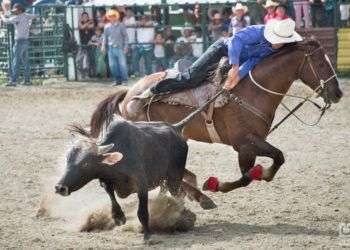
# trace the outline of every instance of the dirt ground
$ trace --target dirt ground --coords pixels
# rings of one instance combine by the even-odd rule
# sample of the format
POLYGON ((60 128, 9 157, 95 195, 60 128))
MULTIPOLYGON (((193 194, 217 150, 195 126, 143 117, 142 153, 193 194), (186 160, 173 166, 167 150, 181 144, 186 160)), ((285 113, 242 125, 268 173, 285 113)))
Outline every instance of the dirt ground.
MULTIPOLYGON (((305 127, 292 117, 268 139, 285 153, 286 162, 272 183, 254 182, 248 187, 225 194, 209 194, 219 207, 213 210, 204 211, 195 203, 187 201, 185 205, 197 214, 197 220, 194 230, 184 233, 153 235, 154 245, 148 246, 143 245, 142 234, 130 230, 130 223, 112 230, 98 233, 82 233, 77 230, 86 212, 109 205, 108 197, 95 181, 67 198, 59 197, 52 192, 60 169, 64 167, 65 153, 69 144, 70 135, 64 127, 71 122, 87 122, 96 104, 108 94, 113 92, 113 88, 104 84, 78 83, 53 84, 37 87, 0 88, 0 174, 1 178, 0 197, 0 249, 36 249, 40 248, 51 249, 123 249, 127 248, 188 249, 265 249, 296 248, 331 249, 350 248, 350 235, 339 235, 339 223, 350 223, 350 147, 350 123, 350 80, 342 80, 342 85, 345 95, 339 104, 334 105, 317 127, 305 127), (36 214, 43 197, 45 202, 54 208, 49 217, 37 218, 36 214)), ((229 147, 216 144, 212 145, 190 141, 188 168, 198 175, 200 185, 210 176, 214 175, 223 180, 232 181, 240 176, 235 152, 229 147)), ((317 119, 316 110, 306 105, 299 114, 308 121, 317 119)), ((136 199, 134 195, 121 202, 123 207, 132 207, 136 199)), ((258 159, 266 167, 270 162, 265 159, 258 159)), ((279 110, 277 118, 286 113, 284 110, 279 110)), ((129 217, 131 221, 136 217, 131 210, 129 217)), ((303 87, 298 86, 293 90, 303 92, 303 87)), ((288 104, 295 104, 295 100, 288 100, 288 104)))

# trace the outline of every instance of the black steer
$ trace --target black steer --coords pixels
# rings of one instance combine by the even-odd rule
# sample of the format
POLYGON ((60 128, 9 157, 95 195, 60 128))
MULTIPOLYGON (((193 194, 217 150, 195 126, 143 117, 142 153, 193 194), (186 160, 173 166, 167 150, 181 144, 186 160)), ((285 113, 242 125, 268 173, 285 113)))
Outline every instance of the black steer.
POLYGON ((114 195, 114 190, 120 198, 124 198, 133 193, 137 193, 139 198, 138 217, 144 229, 144 238, 148 239, 150 235, 148 207, 148 191, 161 185, 168 189, 173 196, 178 195, 182 188, 193 199, 199 202, 204 209, 210 209, 217 206, 207 197, 188 182, 183 181, 185 170, 188 177, 192 175, 185 169, 188 147, 186 141, 182 136, 181 132, 184 126, 189 122, 219 95, 224 91, 222 90, 200 108, 193 112, 180 122, 174 125, 161 122, 132 122, 118 119, 111 123, 100 143, 96 142, 85 129, 80 126, 73 126, 73 130, 83 137, 74 143, 67 155, 67 167, 64 175, 55 187, 57 193, 66 196, 81 188, 93 179, 99 179, 110 197, 112 204, 112 215, 117 225, 125 224, 126 220, 123 212, 114 195))
POLYGON ((75 125, 75 131, 84 136, 86 136, 74 143, 67 156, 67 168, 65 174, 56 186, 56 192, 62 195, 67 195, 81 188, 93 179, 100 179, 112 202, 112 211, 113 217, 117 225, 124 224, 126 220, 124 214, 116 200, 114 190, 120 198, 124 198, 133 193, 137 193, 139 198, 138 217, 144 229, 144 235, 145 239, 149 238, 150 233, 148 223, 148 190, 155 188, 164 182, 171 194, 175 196, 179 193, 185 169, 188 147, 187 143, 175 127, 162 123, 154 122, 150 123, 142 122, 134 123, 123 120, 116 120, 109 127, 102 141, 99 145, 87 136, 87 131, 75 125))

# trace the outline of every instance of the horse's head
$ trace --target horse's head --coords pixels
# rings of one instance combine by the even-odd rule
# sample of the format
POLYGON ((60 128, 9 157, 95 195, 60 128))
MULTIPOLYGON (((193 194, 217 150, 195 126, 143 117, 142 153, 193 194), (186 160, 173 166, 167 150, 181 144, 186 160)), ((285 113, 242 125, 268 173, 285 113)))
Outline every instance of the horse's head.
POLYGON ((312 38, 309 38, 297 44, 300 50, 304 52, 304 57, 301 63, 299 68, 298 77, 306 84, 311 88, 322 96, 324 100, 327 104, 339 102, 343 94, 339 87, 338 79, 337 78, 336 73, 324 49, 318 41, 312 38))

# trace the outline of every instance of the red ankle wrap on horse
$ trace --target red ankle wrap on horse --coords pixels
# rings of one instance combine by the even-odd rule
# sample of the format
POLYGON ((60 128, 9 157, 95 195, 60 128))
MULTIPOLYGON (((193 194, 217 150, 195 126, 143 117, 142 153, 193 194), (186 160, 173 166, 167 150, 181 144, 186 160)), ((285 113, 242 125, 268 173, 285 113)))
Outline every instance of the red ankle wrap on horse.
POLYGON ((249 177, 253 180, 259 180, 259 182, 262 178, 263 172, 263 167, 259 164, 256 165, 252 168, 250 169, 249 173, 249 177))
POLYGON ((214 177, 209 177, 208 182, 207 180, 207 184, 208 190, 209 190, 213 192, 217 192, 218 190, 218 185, 219 183, 218 178, 214 177))

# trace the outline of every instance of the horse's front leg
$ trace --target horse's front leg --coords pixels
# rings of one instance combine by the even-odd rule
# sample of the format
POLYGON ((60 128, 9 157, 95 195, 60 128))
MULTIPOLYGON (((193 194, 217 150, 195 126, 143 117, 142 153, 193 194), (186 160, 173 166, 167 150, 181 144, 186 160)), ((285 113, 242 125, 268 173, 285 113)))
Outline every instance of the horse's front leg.
POLYGON ((277 172, 280 167, 284 162, 284 157, 282 152, 267 142, 258 137, 254 135, 248 135, 247 140, 244 144, 239 147, 239 163, 242 175, 242 176, 239 180, 232 182, 220 182, 215 178, 211 177, 205 182, 203 186, 203 190, 218 191, 224 192, 228 192, 241 187, 244 187, 250 184, 252 180, 260 180, 271 181, 277 172), (273 165, 269 168, 264 168, 259 165, 254 166, 256 156, 262 156, 269 157, 273 159, 273 165))

